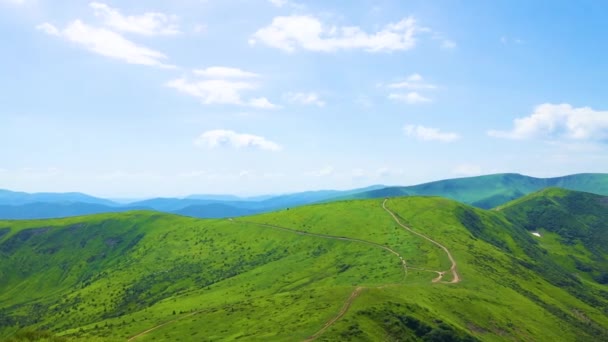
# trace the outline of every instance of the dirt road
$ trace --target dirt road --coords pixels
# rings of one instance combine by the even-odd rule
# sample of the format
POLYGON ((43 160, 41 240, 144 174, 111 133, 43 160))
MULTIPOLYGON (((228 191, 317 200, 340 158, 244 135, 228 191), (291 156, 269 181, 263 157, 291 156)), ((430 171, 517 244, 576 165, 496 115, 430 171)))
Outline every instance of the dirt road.
MULTIPOLYGON (((390 247, 373 242, 354 238, 313 233, 279 226, 261 223, 229 219, 230 222, 250 224, 272 229, 284 231, 300 235, 310 236, 328 239, 347 241, 369 245, 377 248, 381 248, 399 257, 404 273, 404 280, 407 276, 408 268, 406 261, 401 255, 390 247)), ((461 279, 457 271, 457 264, 448 248, 436 241, 410 228, 401 222, 395 213, 394 213, 386 207, 387 199, 382 202, 382 208, 390 214, 397 224, 409 232, 418 236, 434 244, 443 250, 447 255, 451 263, 450 271, 452 274, 452 281, 443 283, 459 283, 461 279)), ((359 286, 349 296, 336 316, 327 321, 321 329, 304 341, 309 342, 313 341, 323 334, 328 329, 345 315, 348 311, 353 302, 366 287, 359 286)), ((128 339, 129 342, 171 323, 199 313, 203 311, 198 311, 193 313, 165 322, 138 334, 128 339)), ((412 269, 435 273, 439 275, 431 281, 434 283, 440 282, 446 272, 420 268, 408 267, 412 269)), ((396 284, 386 284, 375 288, 385 288, 396 284)))
POLYGON ((251 224, 272 229, 285 231, 300 235, 310 236, 328 239, 347 241, 369 245, 374 247, 383 249, 393 254, 399 258, 403 268, 404 272, 404 278, 407 277, 408 267, 405 259, 397 252, 388 246, 373 242, 370 241, 353 238, 314 233, 288 228, 279 226, 261 223, 240 220, 236 222, 251 224))
POLYGON ((321 329, 304 341, 305 342, 309 342, 313 341, 321 335, 330 327, 341 318, 346 314, 352 303, 364 289, 363 287, 357 287, 351 294, 347 300, 346 300, 338 314, 338 315, 328 321, 321 329))
MULTIPOLYGON (((457 283, 461 281, 461 279, 457 271, 457 264, 455 260, 450 252, 448 248, 436 241, 430 238, 425 235, 413 230, 401 222, 395 213, 394 213, 386 207, 387 199, 385 199, 382 204, 382 206, 393 218, 398 225, 410 232, 418 236, 423 238, 441 248, 447 255, 451 263, 450 271, 452 274, 452 280, 448 283, 457 283)), ((434 279, 433 282, 439 282, 443 276, 443 272, 433 271, 438 273, 439 277, 434 279)))

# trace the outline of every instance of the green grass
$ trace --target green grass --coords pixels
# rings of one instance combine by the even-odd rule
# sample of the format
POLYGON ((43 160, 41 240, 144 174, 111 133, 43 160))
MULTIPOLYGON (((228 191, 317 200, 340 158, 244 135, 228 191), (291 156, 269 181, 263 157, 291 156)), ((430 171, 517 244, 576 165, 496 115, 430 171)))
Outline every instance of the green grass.
POLYGON ((596 340, 608 337, 608 293, 605 285, 597 284, 591 275, 577 275, 570 256, 592 263, 595 254, 584 243, 565 245, 557 234, 545 229, 539 242, 522 225, 521 204, 514 202, 511 211, 484 211, 441 198, 409 197, 390 199, 387 205, 406 225, 448 247, 457 261, 462 280, 459 284, 432 283, 435 273, 410 269, 405 278, 399 257, 381 247, 388 247, 403 256, 410 267, 445 271, 451 266, 446 254, 437 246, 401 228, 381 206, 382 200, 343 201, 302 207, 234 220, 202 220, 150 212, 135 212, 39 221, 0 221, 0 339, 19 340, 26 330, 50 335, 46 339, 120 341, 157 326, 136 341, 203 341, 207 340, 298 341, 312 335, 337 314, 356 287, 364 288, 345 315, 319 337, 321 341, 350 340, 414 340, 495 341, 596 340), (335 239, 330 236, 353 238, 361 241, 335 239), (271 224, 285 229, 266 227, 257 224, 271 224))

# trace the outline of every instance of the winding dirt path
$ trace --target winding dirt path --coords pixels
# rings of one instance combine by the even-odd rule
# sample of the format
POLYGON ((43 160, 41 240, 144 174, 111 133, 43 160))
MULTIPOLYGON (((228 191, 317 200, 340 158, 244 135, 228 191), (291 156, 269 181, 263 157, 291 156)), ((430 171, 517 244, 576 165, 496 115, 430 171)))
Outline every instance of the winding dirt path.
MULTIPOLYGON (((393 218, 398 225, 410 232, 418 236, 423 238, 441 248, 447 255, 451 263, 450 271, 452 274, 452 280, 445 283, 460 283, 461 279, 457 271, 457 264, 451 253, 448 248, 436 241, 418 232, 413 230, 401 222, 395 213, 394 213, 386 207, 387 199, 385 199, 382 204, 383 209, 387 211, 393 218)), ((433 282, 437 282, 441 281, 445 272, 431 271, 438 273, 439 277, 434 279, 433 282)))
POLYGON ((407 277, 408 267, 405 259, 397 252, 393 249, 385 245, 365 240, 340 236, 336 236, 324 234, 314 233, 279 226, 261 223, 240 220, 235 222, 237 222, 255 225, 259 226, 288 232, 300 235, 311 236, 321 238, 336 240, 347 241, 364 244, 383 249, 393 254, 399 258, 403 268, 404 274, 404 278, 407 277))
POLYGON ((200 313, 203 311, 198 311, 191 313, 160 324, 153 327, 129 338, 127 341, 129 342, 160 328, 164 326, 172 323, 179 320, 195 315, 200 313))
POLYGON ((337 315, 326 323, 321 329, 311 336, 303 342, 309 342, 313 341, 325 332, 329 328, 341 318, 346 314, 352 303, 364 289, 364 287, 357 287, 351 294, 345 302, 343 306, 337 315))
MULTIPOLYGON (((452 284, 460 282, 461 279, 457 271, 457 264, 448 248, 423 234, 413 230, 401 222, 395 213, 394 213, 386 207, 387 199, 382 202, 382 208, 389 213, 396 223, 406 230, 434 244, 443 250, 447 255, 451 263, 450 271, 453 279, 449 282, 441 282, 446 271, 439 271, 407 266, 406 260, 397 252, 390 247, 373 242, 354 238, 313 233, 284 227, 268 224, 246 221, 236 221, 231 218, 227 219, 231 222, 249 224, 272 229, 284 231, 300 235, 336 240, 347 241, 369 245, 377 248, 381 248, 399 257, 404 271, 404 280, 407 276, 408 272, 408 268, 422 271, 436 273, 438 276, 431 281, 434 283, 448 283, 452 284)), ((326 322, 323 327, 314 334, 307 338, 304 342, 310 342, 316 339, 345 315, 348 311, 353 302, 366 287, 358 286, 350 295, 344 303, 338 314, 326 322)), ((176 321, 201 313, 202 311, 197 311, 160 324, 154 327, 135 335, 128 339, 129 342, 176 321)), ((386 288, 397 284, 386 284, 375 288, 386 288)))
MULTIPOLYGON (((230 217, 228 220, 235 223, 242 223, 260 226, 261 227, 284 231, 300 235, 317 237, 320 238, 352 242, 364 244, 383 249, 393 254, 399 258, 404 272, 404 279, 407 277, 408 267, 405 259, 397 252, 390 247, 373 242, 354 238, 313 233, 274 225, 240 220, 236 221, 230 217)), ((337 316, 334 317, 327 322, 320 330, 305 341, 312 341, 316 339, 343 316, 346 314, 352 303, 365 288, 363 287, 357 287, 343 305, 337 316)), ((135 335, 129 338, 127 342, 130 342, 151 332, 161 328, 176 321, 201 313, 202 311, 197 311, 163 323, 162 323, 135 335)), ((381 287, 385 287, 389 285, 384 285, 381 287)))

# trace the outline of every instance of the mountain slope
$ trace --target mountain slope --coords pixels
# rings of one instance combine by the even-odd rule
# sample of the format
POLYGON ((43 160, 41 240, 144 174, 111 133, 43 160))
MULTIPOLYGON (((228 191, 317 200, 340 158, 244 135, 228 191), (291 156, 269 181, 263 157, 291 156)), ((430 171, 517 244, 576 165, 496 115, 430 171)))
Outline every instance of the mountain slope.
POLYGON ((608 338, 608 292, 605 286, 573 275, 552 250, 542 246, 520 222, 504 211, 486 211, 441 198, 391 198, 383 209, 383 200, 346 201, 293 208, 272 213, 231 220, 203 220, 149 212, 134 212, 55 220, 0 222, 0 338, 13 336, 20 326, 49 331, 72 339, 133 340, 306 340, 309 336, 321 341, 349 340, 476 341, 602 340, 608 338), (455 265, 449 255, 457 262, 458 283, 448 270, 455 265))
POLYGON ((540 232, 541 236, 540 243, 553 252, 559 255, 562 262, 572 272, 584 274, 602 284, 608 284, 608 197, 587 193, 569 191, 557 188, 549 188, 520 199, 499 208, 511 221, 519 224, 528 230, 540 232))
POLYGON ((349 198, 374 198, 423 195, 440 196, 452 199, 486 209, 495 207, 547 187, 559 187, 572 190, 590 192, 602 195, 608 195, 608 174, 579 174, 553 178, 537 178, 516 174, 497 174, 491 175, 456 179, 452 179, 404 187, 390 187, 357 194, 349 198))
POLYGON ((21 205, 0 205, 0 218, 7 220, 36 219, 42 219, 62 217, 68 217, 113 212, 117 213, 132 210, 146 208, 110 206, 98 204, 75 202, 67 202, 65 203, 29 203, 21 205))

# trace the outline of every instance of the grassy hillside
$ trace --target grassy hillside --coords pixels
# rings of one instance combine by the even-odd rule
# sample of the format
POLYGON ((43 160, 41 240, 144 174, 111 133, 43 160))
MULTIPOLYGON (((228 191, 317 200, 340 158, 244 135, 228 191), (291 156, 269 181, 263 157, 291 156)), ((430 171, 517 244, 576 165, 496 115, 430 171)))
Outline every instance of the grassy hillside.
POLYGON ((384 210, 382 200, 346 201, 308 206, 240 219, 204 220, 147 212, 135 212, 39 221, 0 221, 0 338, 7 339, 25 335, 21 328, 47 332, 69 340, 148 341, 233 340, 282 341, 307 340, 310 336, 320 341, 351 340, 490 341, 595 340, 608 339, 608 292, 605 286, 572 275, 560 259, 553 261, 554 250, 541 245, 520 222, 504 211, 483 211, 445 199, 409 197, 389 199, 384 210), (446 251, 454 258, 456 275, 449 271, 453 264, 446 251), (411 232, 394 221, 391 212, 408 228, 411 232), (562 282, 554 273, 569 275, 562 282))
POLYGON ((608 195, 608 174, 581 174, 552 178, 537 178, 516 174, 497 174, 493 175, 445 180, 413 186, 401 187, 391 187, 355 194, 350 198, 375 198, 423 195, 440 196, 452 199, 481 208, 487 209, 495 207, 547 187, 558 187, 578 191, 590 192, 602 195, 608 195))
POLYGON ((562 264, 566 266, 571 272, 582 274, 587 279, 592 279, 601 284, 608 284, 608 198, 588 193, 574 192, 556 188, 549 188, 503 206, 499 210, 505 213, 510 220, 519 224, 529 230, 538 232, 543 236, 539 240, 541 245, 558 255, 562 264))

